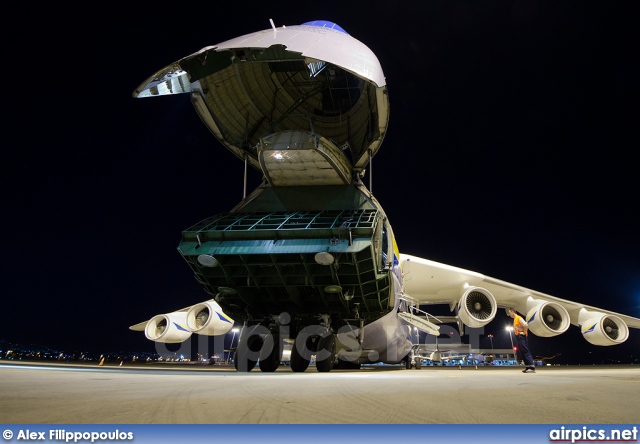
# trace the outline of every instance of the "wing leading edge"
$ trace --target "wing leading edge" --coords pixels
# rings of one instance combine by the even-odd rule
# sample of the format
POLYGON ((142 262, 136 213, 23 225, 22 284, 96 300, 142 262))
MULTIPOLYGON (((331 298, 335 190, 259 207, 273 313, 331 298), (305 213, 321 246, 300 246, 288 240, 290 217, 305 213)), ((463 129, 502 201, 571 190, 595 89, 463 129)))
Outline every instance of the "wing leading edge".
POLYGON ((494 318, 497 307, 513 307, 525 316, 534 334, 547 337, 555 336, 566 331, 570 324, 580 326, 585 339, 596 345, 614 345, 625 341, 628 337, 628 327, 640 329, 640 319, 595 307, 566 300, 468 270, 409 255, 401 255, 401 264, 404 277, 404 292, 419 303, 428 304, 449 304, 452 310, 457 310, 460 318, 466 326, 477 327, 485 325, 494 318))

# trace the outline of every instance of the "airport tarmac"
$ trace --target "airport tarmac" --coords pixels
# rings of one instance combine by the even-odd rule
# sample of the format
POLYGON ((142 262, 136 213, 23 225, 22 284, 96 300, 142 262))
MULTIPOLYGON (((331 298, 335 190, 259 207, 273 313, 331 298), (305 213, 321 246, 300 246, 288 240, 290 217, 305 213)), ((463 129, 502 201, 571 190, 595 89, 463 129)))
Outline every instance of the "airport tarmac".
POLYGON ((516 367, 424 367, 419 370, 407 370, 400 366, 364 366, 359 370, 337 370, 319 374, 313 366, 303 373, 294 373, 286 366, 273 373, 262 373, 257 368, 249 373, 237 373, 232 367, 192 365, 54 365, 34 363, 5 363, 0 363, 0 423, 65 424, 366 424, 374 423, 401 424, 639 424, 638 397, 640 386, 640 366, 558 366, 538 368, 535 374, 524 374, 516 367))

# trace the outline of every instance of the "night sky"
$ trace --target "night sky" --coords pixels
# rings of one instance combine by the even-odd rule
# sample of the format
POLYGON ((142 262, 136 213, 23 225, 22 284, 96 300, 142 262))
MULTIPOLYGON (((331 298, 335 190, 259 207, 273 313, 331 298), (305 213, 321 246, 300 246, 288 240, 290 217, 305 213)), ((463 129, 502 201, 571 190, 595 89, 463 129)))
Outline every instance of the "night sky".
MULTIPOLYGON (((230 210, 242 198, 244 165, 208 133, 186 96, 132 99, 132 91, 155 71, 199 49, 271 26, 294 25, 317 19, 334 21, 376 53, 386 76, 391 106, 390 129, 373 163, 373 191, 389 216, 400 251, 475 271, 562 298, 640 317, 640 191, 637 161, 639 114, 637 1, 463 1, 387 2, 264 2, 259 8, 236 2, 192 2, 168 7, 146 2, 71 10, 54 1, 41 8, 9 5, 3 14, 4 96, 2 183, 3 274, 0 339, 81 350, 153 350, 154 344, 127 327, 156 315, 208 299, 177 250, 182 230, 207 217, 230 210)), ((632 330, 625 345, 595 348, 582 339, 576 326, 560 337, 531 339, 534 355, 583 353, 626 360, 640 349, 640 331, 632 330)), ((493 333, 496 348, 510 345, 504 326, 512 322, 501 310, 485 332, 493 333)), ((261 174, 252 170, 250 184, 258 185, 261 174)))

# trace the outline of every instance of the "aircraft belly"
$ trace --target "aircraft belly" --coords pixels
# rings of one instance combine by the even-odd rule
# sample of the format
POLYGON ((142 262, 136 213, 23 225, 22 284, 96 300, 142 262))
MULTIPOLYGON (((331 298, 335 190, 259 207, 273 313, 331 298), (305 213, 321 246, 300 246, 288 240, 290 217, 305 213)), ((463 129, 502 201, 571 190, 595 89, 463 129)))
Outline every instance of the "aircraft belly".
MULTIPOLYGON (((409 331, 409 327, 399 321, 396 311, 392 311, 378 319, 364 326, 364 339, 360 348, 362 351, 359 362, 363 363, 368 362, 375 362, 396 363, 401 361, 410 351, 411 347, 411 343, 407 338, 409 331)), ((338 335, 338 341, 342 342, 347 349, 354 348, 359 330, 355 329, 338 335)), ((347 359, 353 359, 353 353, 346 352, 347 359)))

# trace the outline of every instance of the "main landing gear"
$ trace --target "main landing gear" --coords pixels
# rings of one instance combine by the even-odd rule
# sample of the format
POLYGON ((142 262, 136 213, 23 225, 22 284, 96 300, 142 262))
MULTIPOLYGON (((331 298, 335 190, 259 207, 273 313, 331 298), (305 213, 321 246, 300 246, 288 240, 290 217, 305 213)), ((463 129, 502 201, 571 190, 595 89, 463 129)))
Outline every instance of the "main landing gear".
POLYGON ((418 355, 413 356, 413 353, 410 353, 410 354, 406 356, 405 361, 406 369, 410 369, 413 367, 417 370, 421 369, 422 362, 422 358, 418 355))
POLYGON ((296 338, 293 344, 291 354, 291 369, 295 372, 305 372, 309 365, 312 355, 316 355, 316 367, 319 372, 329 372, 333 367, 336 356, 336 336, 327 328, 318 326, 318 328, 312 329, 308 327, 302 330, 296 338))
MULTIPOLYGON (((282 361, 284 346, 284 339, 280 332, 279 323, 274 322, 268 328, 261 324, 243 328, 238 343, 234 364, 237 371, 242 372, 249 372, 253 370, 258 362, 261 372, 275 372, 282 361)), ((309 366, 313 355, 315 355, 317 372, 329 372, 334 366, 337 350, 336 337, 330 329, 330 319, 328 315, 320 315, 320 325, 308 326, 300 330, 293 343, 290 360, 292 372, 305 372, 309 366)))
POLYGON ((283 342, 277 331, 268 330, 264 327, 259 325, 252 327, 244 328, 239 339, 234 364, 236 370, 240 372, 250 372, 256 365, 259 360, 260 363, 259 367, 262 372, 275 372, 279 366, 282 359, 283 347, 283 342))

